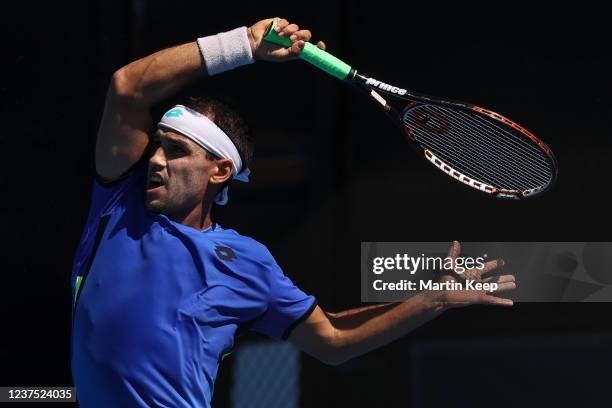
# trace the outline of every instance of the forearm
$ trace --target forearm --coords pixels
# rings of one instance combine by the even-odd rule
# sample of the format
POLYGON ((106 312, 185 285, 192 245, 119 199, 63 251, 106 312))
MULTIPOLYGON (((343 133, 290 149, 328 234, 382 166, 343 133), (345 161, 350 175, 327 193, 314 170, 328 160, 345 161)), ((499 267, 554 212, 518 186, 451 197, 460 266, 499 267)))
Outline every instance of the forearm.
POLYGON ((189 84, 195 80, 207 75, 213 75, 254 62, 253 56, 255 44, 249 37, 249 29, 242 26, 233 30, 200 38, 196 41, 160 51, 130 64, 118 71, 114 77, 113 86, 119 96, 128 96, 131 103, 135 103, 143 107, 148 107, 166 98, 177 94, 189 84))
POLYGON ((142 107, 149 107, 159 101, 176 94, 193 81, 207 75, 203 60, 196 41, 162 50, 131 63, 117 71, 113 77, 113 82, 111 90, 119 96, 127 97, 142 107))
POLYGON ((423 292, 401 303, 397 303, 371 306, 347 311, 335 314, 327 314, 334 329, 332 344, 332 349, 336 362, 341 362, 366 353, 391 342, 405 335, 438 315, 442 312, 442 304, 438 302, 427 292, 423 292))

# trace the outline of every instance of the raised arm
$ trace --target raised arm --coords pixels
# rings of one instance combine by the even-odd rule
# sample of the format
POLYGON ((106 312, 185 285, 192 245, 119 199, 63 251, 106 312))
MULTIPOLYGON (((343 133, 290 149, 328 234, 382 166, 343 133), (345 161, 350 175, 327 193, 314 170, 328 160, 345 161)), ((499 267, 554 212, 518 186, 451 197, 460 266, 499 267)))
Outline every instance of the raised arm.
MULTIPOLYGON (((335 365, 383 346, 409 333, 421 325, 437 316, 448 308, 476 304, 511 306, 512 300, 497 297, 483 291, 466 290, 460 291, 424 291, 401 303, 392 303, 369 306, 338 313, 328 313, 317 307, 305 321, 301 323, 292 331, 289 340, 305 352, 326 363, 335 365)), ((497 283, 499 292, 515 288, 515 280, 513 275, 505 275, 483 279, 482 275, 503 265, 500 261, 486 262, 484 270, 469 270, 465 272, 471 279, 497 283)), ((455 241, 448 256, 457 257, 460 249, 459 243, 455 241)))
MULTIPOLYGON (((95 161, 97 174, 107 181, 115 180, 139 160, 147 147, 150 133, 154 128, 154 122, 149 109, 156 103, 178 93, 195 80, 208 75, 208 68, 216 64, 216 68, 225 61, 214 61, 223 55, 215 55, 217 44, 222 51, 225 44, 209 41, 200 42, 200 46, 211 44, 212 48, 201 51, 197 41, 163 50, 133 62, 118 70, 113 75, 106 97, 105 107, 97 137, 95 161), (210 58, 205 60, 203 54, 210 58)), ((293 46, 287 49, 261 41, 263 36, 272 19, 265 19, 245 29, 250 58, 281 62, 296 58, 304 45, 304 41, 310 41, 311 35, 308 30, 300 30, 298 26, 283 19, 277 19, 279 34, 293 40, 293 46)), ((320 48, 325 46, 319 42, 320 48)))
POLYGON ((178 92, 192 81, 206 75, 201 56, 196 41, 172 48, 160 51, 129 64, 114 73, 107 92, 104 111, 97 136, 95 161, 97 174, 106 180, 113 180, 119 177, 141 157, 148 144, 148 135, 154 127, 150 113, 150 109, 153 104, 178 92))

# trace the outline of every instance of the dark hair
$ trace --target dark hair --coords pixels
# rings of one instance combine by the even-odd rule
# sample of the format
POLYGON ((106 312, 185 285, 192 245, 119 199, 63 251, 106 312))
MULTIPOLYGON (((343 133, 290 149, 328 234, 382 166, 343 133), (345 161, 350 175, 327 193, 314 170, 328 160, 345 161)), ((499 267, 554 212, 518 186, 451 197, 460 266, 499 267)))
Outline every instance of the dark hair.
POLYGON ((181 104, 207 116, 210 119, 222 130, 226 133, 236 147, 242 161, 242 169, 249 168, 253 158, 254 146, 252 138, 251 130, 242 116, 231 106, 226 102, 216 98, 206 97, 183 96, 175 100, 173 104, 181 104))

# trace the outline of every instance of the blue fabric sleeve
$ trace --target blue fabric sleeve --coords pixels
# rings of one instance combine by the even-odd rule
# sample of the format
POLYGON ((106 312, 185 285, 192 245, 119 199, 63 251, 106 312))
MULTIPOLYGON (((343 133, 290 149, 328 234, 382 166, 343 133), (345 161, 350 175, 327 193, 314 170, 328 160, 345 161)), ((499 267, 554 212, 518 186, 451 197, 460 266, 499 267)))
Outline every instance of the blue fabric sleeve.
POLYGON ((253 324, 252 329, 256 331, 278 340, 288 338, 291 332, 298 324, 307 319, 318 303, 313 296, 308 295, 301 290, 287 277, 283 273, 280 267, 275 262, 273 267, 267 271, 270 279, 270 290, 268 296, 268 302, 267 309, 263 316, 253 324))
POLYGON ((104 182, 97 174, 94 181, 91 199, 90 215, 105 213, 112 209, 129 191, 136 188, 145 187, 147 167, 147 161, 144 156, 122 175, 119 179, 109 182, 104 182))

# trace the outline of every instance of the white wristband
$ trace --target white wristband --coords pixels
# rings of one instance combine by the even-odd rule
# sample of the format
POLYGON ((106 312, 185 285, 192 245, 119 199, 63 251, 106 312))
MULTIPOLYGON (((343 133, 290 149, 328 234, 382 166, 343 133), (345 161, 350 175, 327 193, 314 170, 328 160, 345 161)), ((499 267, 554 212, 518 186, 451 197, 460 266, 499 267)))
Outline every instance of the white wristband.
POLYGON ((209 75, 213 75, 236 68, 240 66, 253 63, 255 61, 252 55, 250 43, 248 39, 246 27, 243 26, 227 32, 220 33, 216 35, 198 38, 197 42, 209 75))

